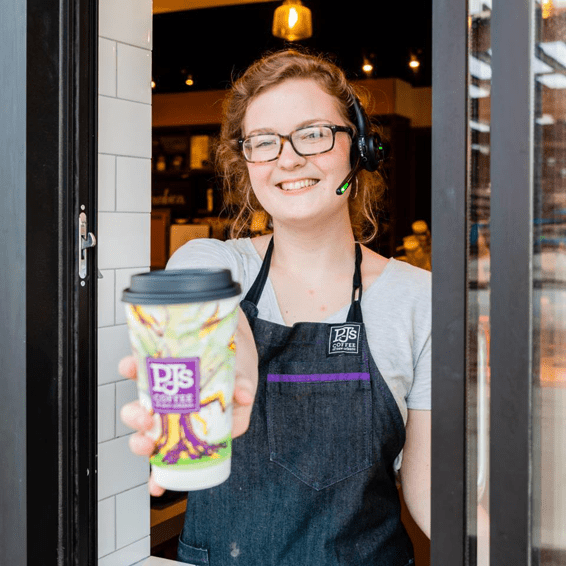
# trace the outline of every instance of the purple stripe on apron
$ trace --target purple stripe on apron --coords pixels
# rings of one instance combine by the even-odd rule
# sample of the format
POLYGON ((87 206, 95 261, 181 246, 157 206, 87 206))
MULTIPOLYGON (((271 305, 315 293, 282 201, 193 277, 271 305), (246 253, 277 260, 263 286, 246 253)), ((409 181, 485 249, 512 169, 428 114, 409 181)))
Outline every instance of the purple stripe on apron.
POLYGON ((281 374, 267 374, 267 382, 295 382, 299 383, 322 382, 349 381, 370 381, 370 373, 332 373, 330 374, 310 374, 305 375, 281 374))

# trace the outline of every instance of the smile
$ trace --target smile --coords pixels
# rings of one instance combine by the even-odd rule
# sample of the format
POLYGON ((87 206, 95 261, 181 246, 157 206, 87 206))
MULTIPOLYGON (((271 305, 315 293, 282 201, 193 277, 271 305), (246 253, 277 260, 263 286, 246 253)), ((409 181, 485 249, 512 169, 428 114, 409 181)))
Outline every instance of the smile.
POLYGON ((302 189, 308 187, 313 186, 319 182, 315 179, 303 179, 299 180, 290 182, 284 182, 277 185, 284 191, 292 191, 302 189))

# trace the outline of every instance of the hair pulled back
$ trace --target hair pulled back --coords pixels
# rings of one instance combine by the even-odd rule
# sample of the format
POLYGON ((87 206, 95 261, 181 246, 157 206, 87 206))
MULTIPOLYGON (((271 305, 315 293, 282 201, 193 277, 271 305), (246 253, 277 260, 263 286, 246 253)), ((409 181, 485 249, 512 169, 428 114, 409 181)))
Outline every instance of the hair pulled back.
MULTIPOLYGON (((365 108, 370 100, 365 91, 348 83, 344 73, 336 64, 318 55, 314 55, 294 49, 288 49, 269 54, 256 61, 234 83, 223 104, 223 117, 220 135, 216 148, 215 158, 218 175, 222 178, 226 204, 233 218, 230 233, 231 238, 249 234, 253 213, 264 209, 253 193, 246 162, 242 154, 238 141, 242 135, 242 126, 248 106, 259 94, 289 79, 312 79, 326 92, 337 99, 339 109, 348 125, 357 130, 349 113, 356 95, 365 108)), ((364 170, 356 174, 357 186, 353 183, 353 198, 349 198, 349 211, 355 237, 359 242, 368 243, 378 234, 378 212, 386 189, 382 175, 378 172, 371 173, 364 170)), ((370 125, 370 133, 375 131, 375 125, 370 125)))

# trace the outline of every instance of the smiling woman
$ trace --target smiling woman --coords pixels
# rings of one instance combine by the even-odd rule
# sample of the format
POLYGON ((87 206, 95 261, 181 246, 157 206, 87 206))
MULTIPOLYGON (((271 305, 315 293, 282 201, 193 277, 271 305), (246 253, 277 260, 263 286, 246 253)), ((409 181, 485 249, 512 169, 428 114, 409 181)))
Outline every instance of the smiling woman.
POLYGON ((270 182, 286 192, 301 190, 302 199, 293 204, 295 218, 313 218, 326 201, 334 207, 333 215, 340 209, 349 228, 351 219, 355 235, 364 243, 374 238, 378 227, 377 216, 385 187, 380 171, 369 173, 378 168, 383 156, 377 153, 369 171, 359 169, 367 168, 367 159, 362 163, 353 142, 360 129, 368 141, 381 148, 378 130, 357 115, 358 101, 365 93, 352 87, 335 65, 314 57, 281 57, 276 54, 252 68, 253 78, 237 82, 232 93, 225 101, 225 114, 216 159, 218 171, 224 180, 228 202, 235 210, 231 236, 236 237, 248 228, 255 212, 265 210, 272 216, 272 206, 277 207, 276 193, 265 190, 270 182), (316 146, 305 141, 305 132, 317 136, 316 146), (275 144, 266 154, 266 133, 275 144), (335 193, 350 195, 357 198, 335 199, 335 193), (353 177, 355 181, 354 193, 348 186, 353 177), (276 160, 280 167, 272 167, 276 160), (282 109, 274 114, 273 108, 282 109))
MULTIPOLYGON (((239 556, 248 566, 314 564, 329 566, 408 566, 414 564, 413 546, 402 522, 396 476, 402 481, 407 506, 424 532, 429 533, 430 391, 430 273, 376 253, 360 244, 378 228, 374 209, 385 187, 379 170, 385 157, 383 141, 368 119, 358 95, 339 67, 325 59, 296 50, 283 50, 260 58, 236 81, 226 99, 216 162, 237 217, 232 240, 197 239, 179 248, 168 261, 168 270, 199 266, 228 268, 243 288, 236 351, 232 469, 229 479, 214 489, 190 492, 177 559, 192 564, 224 564, 232 560, 235 540, 239 556), (267 213, 274 233, 238 239, 238 232, 249 228, 254 212, 267 213)), ((121 412, 126 423, 139 430, 130 445, 137 454, 151 454, 155 446, 139 422, 152 423, 140 405, 130 404, 121 412)), ((132 375, 132 364, 126 361, 122 366, 123 376, 132 375)), ((153 478, 149 487, 156 496, 162 491, 153 478)))

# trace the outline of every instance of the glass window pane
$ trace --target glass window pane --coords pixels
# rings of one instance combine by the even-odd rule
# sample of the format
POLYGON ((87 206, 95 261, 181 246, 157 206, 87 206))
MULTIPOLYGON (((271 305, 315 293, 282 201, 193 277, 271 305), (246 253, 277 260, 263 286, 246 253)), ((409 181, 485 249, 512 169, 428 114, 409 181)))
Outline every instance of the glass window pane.
POLYGON ((490 32, 491 11, 484 2, 469 0, 469 127, 470 149, 468 221, 469 231, 468 266, 468 308, 467 385, 468 437, 477 441, 468 445, 468 469, 470 477, 477 476, 477 490, 469 489, 469 508, 477 512, 477 522, 470 515, 471 523, 478 526, 476 532, 470 532, 469 566, 489 566, 489 402, 490 270, 490 130, 491 46, 490 32))
POLYGON ((535 476, 539 485, 534 503, 533 538, 540 550, 540 566, 566 565, 566 282, 566 42, 566 0, 539 0, 536 5, 536 37, 534 67, 535 79, 535 114, 534 118, 535 152, 534 193, 534 311, 534 347, 533 354, 535 383, 539 385, 535 397, 535 440, 541 450, 537 454, 535 476))

